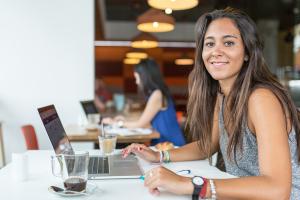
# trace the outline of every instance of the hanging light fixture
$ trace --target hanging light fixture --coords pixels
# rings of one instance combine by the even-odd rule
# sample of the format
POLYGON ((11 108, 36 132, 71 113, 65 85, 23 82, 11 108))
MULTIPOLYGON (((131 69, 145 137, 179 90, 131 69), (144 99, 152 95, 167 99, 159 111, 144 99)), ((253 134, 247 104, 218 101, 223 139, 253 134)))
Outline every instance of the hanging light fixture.
POLYGON ((123 61, 124 64, 135 65, 133 64, 138 64, 140 61, 140 59, 136 58, 125 58, 123 61))
POLYGON ((154 48, 158 46, 158 42, 156 38, 152 35, 148 33, 143 32, 141 33, 132 39, 131 46, 134 48, 143 48, 141 49, 148 48, 154 48))
POLYGON ((137 29, 144 32, 168 32, 173 30, 175 25, 175 19, 171 16, 167 15, 163 12, 161 10, 155 9, 151 8, 153 9, 150 9, 141 15, 137 18, 137 29))
POLYGON ((173 12, 171 8, 166 8, 165 11, 166 14, 171 14, 173 12))
POLYGON ((130 51, 126 53, 126 57, 128 58, 132 58, 145 59, 148 57, 148 54, 144 51, 140 49, 134 49, 130 50, 130 51))
POLYGON ((189 56, 185 53, 179 58, 175 59, 175 64, 178 65, 192 65, 194 64, 194 60, 192 58, 188 57, 189 56))
POLYGON ((198 5, 199 1, 197 0, 148 0, 148 3, 151 7, 164 10, 168 8, 172 9, 173 10, 183 10, 190 9, 198 5))

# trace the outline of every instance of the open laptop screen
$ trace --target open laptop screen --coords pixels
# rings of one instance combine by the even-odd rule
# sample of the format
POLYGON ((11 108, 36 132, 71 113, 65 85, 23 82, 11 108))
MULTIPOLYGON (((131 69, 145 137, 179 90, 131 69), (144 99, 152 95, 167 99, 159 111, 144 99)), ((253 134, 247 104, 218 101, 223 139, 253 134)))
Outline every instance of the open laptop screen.
POLYGON ((95 105, 93 100, 89 100, 85 101, 80 101, 81 104, 84 111, 87 117, 88 115, 89 114, 97 114, 99 113, 95 105))
POLYGON ((38 108, 38 111, 43 123, 49 138, 54 149, 56 154, 62 154, 60 153, 67 154, 73 154, 74 152, 70 143, 68 139, 65 131, 58 115, 54 106, 55 105, 49 105, 49 106, 38 108))

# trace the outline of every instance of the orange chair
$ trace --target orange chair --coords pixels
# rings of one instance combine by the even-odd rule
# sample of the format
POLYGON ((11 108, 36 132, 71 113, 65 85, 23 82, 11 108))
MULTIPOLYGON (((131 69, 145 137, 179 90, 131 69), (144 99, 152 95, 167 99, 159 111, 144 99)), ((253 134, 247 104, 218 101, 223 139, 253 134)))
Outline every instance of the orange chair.
POLYGON ((27 150, 38 150, 39 148, 39 147, 37 139, 35 130, 33 126, 31 125, 25 125, 21 127, 21 129, 25 139, 27 150))
POLYGON ((180 125, 182 125, 183 121, 183 112, 181 111, 176 111, 176 117, 179 124, 180 125))

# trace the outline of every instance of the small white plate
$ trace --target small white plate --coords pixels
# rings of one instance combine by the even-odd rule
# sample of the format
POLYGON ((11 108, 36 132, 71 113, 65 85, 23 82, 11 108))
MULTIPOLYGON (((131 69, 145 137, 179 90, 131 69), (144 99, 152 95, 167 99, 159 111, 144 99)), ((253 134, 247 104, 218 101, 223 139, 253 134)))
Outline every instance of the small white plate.
POLYGON ((52 189, 51 188, 50 186, 48 189, 48 191, 56 195, 67 197, 81 196, 84 195, 90 195, 97 189, 97 185, 89 183, 87 183, 86 191, 84 192, 67 193, 61 192, 57 192, 52 189))

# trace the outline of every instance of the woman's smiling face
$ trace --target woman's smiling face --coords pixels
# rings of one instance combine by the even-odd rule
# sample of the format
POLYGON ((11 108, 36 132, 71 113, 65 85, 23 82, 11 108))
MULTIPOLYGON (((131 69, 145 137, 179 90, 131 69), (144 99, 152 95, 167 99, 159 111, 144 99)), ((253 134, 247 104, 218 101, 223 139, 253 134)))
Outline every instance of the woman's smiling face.
POLYGON ((221 18, 215 20, 210 23, 205 34, 203 46, 202 58, 204 62, 206 68, 209 73, 213 78, 221 83, 232 84, 236 78, 240 71, 245 60, 245 51, 243 42, 239 30, 231 19, 227 18, 221 18))

